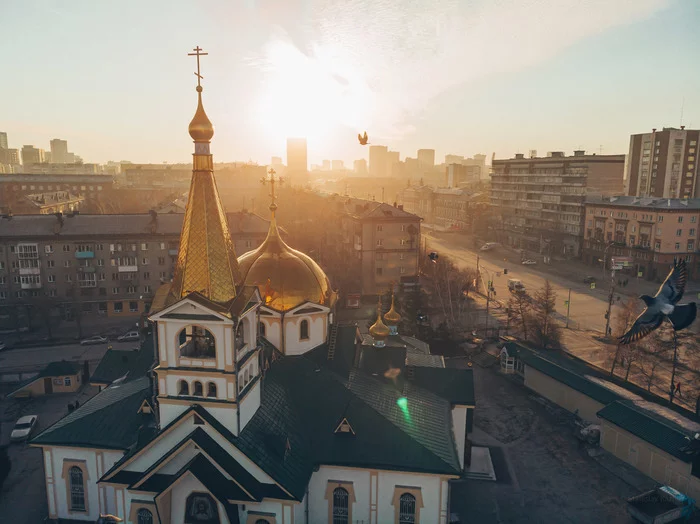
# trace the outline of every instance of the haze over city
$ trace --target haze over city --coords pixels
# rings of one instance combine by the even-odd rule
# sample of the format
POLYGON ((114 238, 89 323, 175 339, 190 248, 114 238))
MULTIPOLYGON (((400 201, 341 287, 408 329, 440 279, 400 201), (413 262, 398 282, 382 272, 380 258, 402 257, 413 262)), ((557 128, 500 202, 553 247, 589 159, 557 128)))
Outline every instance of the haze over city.
POLYGON ((512 156, 516 151, 582 148, 592 152, 627 153, 629 135, 657 126, 700 125, 700 70, 698 64, 700 8, 698 2, 663 0, 593 0, 444 2, 339 1, 263 1, 194 3, 179 1, 100 3, 77 1, 59 3, 33 0, 4 5, 4 70, 18 72, 0 86, 3 130, 10 134, 14 147, 30 144, 45 148, 52 137, 63 137, 88 163, 127 159, 137 162, 189 161, 189 138, 181 132, 187 121, 192 101, 192 67, 182 68, 182 49, 189 49, 193 40, 212 53, 203 66, 206 105, 216 129, 217 161, 252 160, 266 165, 271 156, 284 156, 286 136, 307 136, 310 164, 326 158, 343 159, 347 164, 367 154, 354 137, 366 129, 372 143, 380 143, 409 156, 421 147, 434 148, 440 160, 444 154, 512 156))

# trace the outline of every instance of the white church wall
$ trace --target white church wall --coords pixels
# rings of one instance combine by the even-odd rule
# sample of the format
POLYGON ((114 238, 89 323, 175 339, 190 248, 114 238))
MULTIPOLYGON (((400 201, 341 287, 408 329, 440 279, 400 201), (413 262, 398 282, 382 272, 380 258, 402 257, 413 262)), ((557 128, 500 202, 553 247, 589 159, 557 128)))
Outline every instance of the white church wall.
POLYGON ((326 325, 328 313, 322 313, 294 316, 285 316, 284 321, 285 346, 284 351, 286 355, 300 355, 320 345, 325 341, 326 325), (308 339, 300 340, 300 327, 303 320, 309 321, 309 335, 308 339))
POLYGON ((202 383, 204 396, 201 398, 205 399, 208 392, 208 383, 212 382, 216 385, 217 395, 215 398, 222 399, 226 399, 226 378, 223 376, 218 376, 214 375, 210 376, 195 375, 189 374, 184 370, 180 371, 176 370, 172 370, 168 372, 165 381, 165 390, 161 389, 159 393, 171 396, 178 396, 179 390, 180 380, 184 380, 188 383, 189 391, 189 396, 193 396, 194 388, 194 383, 198 381, 202 383))
POLYGON ((238 419, 237 421, 237 406, 234 404, 223 404, 219 407, 207 406, 206 409, 213 417, 235 435, 237 432, 238 419))
POLYGON ((260 320, 265 326, 265 338, 277 348, 281 350, 281 315, 268 316, 270 315, 261 315, 260 320))
POLYGON ((260 405, 261 399, 261 381, 259 380, 247 394, 245 398, 240 403, 240 417, 241 431, 252 418, 260 405))
POLYGON ((164 399, 160 399, 158 406, 160 419, 160 423, 161 427, 165 427, 169 424, 190 407, 184 404, 170 404, 164 399))
POLYGON ((433 524, 441 522, 441 514, 447 510, 445 497, 441 497, 441 484, 447 485, 439 476, 422 475, 398 472, 379 471, 378 514, 378 523, 394 522, 397 509, 392 503, 397 486, 412 488, 420 488, 423 505, 420 509, 418 523, 423 524, 433 524), (444 499, 444 508, 440 505, 444 499))
POLYGON ((53 476, 53 494, 47 493, 48 501, 52 494, 56 515, 61 518, 94 521, 98 518, 101 508, 98 492, 97 480, 101 477, 102 464, 97 462, 98 450, 56 447, 51 447, 51 468, 53 476), (86 507, 86 511, 70 511, 69 504, 70 495, 69 490, 69 468, 75 465, 83 469, 86 507))
POLYGON ((165 474, 175 474, 195 456, 200 452, 195 448, 194 444, 190 442, 184 449, 182 449, 164 465, 158 469, 158 473, 165 474))
MULTIPOLYGON (((247 518, 249 514, 253 512, 274 514, 277 523, 281 524, 283 522, 293 522, 289 520, 283 520, 282 516, 283 514, 283 505, 281 502, 273 501, 263 501, 259 503, 248 504, 244 505, 246 509, 244 515, 245 518, 241 519, 242 524, 243 523, 247 522, 247 518)), ((299 524, 295 519, 293 524, 299 524)))
POLYGON ((465 437, 467 413, 467 408, 464 406, 454 406, 452 409, 452 427, 460 465, 463 467, 464 463, 464 456, 465 450, 464 446, 465 442, 465 437))
POLYGON ((307 519, 307 515, 306 511, 307 505, 308 494, 303 497, 301 503, 293 505, 293 517, 292 522, 295 524, 311 524, 307 519))
POLYGON ((329 510, 329 501, 325 499, 329 481, 352 482, 355 500, 352 506, 352 522, 370 522, 369 510, 370 506, 370 474, 369 470, 341 468, 326 466, 321 466, 319 471, 313 473, 309 483, 309 523, 328 522, 329 510))
POLYGON ((159 329, 159 344, 161 348, 161 355, 164 347, 169 366, 176 366, 178 361, 179 353, 179 335, 182 329, 192 325, 200 326, 206 329, 214 336, 216 352, 216 368, 224 369, 226 351, 231 351, 230 342, 230 338, 225 335, 225 330, 232 330, 231 325, 222 323, 200 322, 167 319, 158 321, 159 329), (163 330, 161 331, 160 325, 163 325, 163 330))
MULTIPOLYGON (((177 427, 160 436, 158 440, 146 451, 141 451, 124 469, 131 471, 143 472, 151 466, 164 455, 168 452, 194 430, 195 427, 191 419, 181 422, 177 427)), ((161 427, 166 427, 163 423, 161 427)))

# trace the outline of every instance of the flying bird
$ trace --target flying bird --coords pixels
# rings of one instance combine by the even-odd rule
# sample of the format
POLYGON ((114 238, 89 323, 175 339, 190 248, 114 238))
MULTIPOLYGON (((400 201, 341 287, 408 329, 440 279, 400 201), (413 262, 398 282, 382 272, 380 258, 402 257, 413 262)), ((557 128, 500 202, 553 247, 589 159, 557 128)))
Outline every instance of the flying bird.
POLYGON ((365 130, 364 135, 358 134, 358 139, 360 143, 360 145, 364 145, 363 146, 368 144, 368 136, 366 131, 365 130))
POLYGON ((654 297, 646 295, 639 296, 646 305, 644 311, 639 315, 630 329, 618 339, 619 343, 625 345, 642 339, 658 328, 666 317, 670 321, 675 331, 681 330, 688 327, 694 322, 697 312, 697 305, 693 302, 683 305, 676 305, 682 299, 687 279, 687 269, 685 260, 675 261, 672 270, 654 297))

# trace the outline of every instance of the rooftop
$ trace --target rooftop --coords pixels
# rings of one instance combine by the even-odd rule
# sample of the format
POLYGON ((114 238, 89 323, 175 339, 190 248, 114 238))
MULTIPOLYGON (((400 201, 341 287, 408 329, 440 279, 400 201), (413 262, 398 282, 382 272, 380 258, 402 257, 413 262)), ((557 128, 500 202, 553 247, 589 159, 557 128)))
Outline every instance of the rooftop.
POLYGON ((675 199, 647 197, 621 196, 603 197, 599 195, 591 195, 586 197, 585 205, 591 205, 615 207, 630 207, 663 210, 700 210, 700 198, 690 199, 675 199))

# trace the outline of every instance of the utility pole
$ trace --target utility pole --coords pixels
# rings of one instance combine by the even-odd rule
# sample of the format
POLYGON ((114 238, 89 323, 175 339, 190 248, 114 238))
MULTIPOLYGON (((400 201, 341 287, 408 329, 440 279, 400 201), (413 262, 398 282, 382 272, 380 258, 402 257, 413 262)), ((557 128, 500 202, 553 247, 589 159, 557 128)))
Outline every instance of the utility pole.
POLYGON ((569 326, 569 317, 571 301, 571 288, 569 288, 568 293, 567 308, 566 327, 568 330, 569 326))
POLYGON ((606 316, 606 324, 604 336, 606 339, 608 336, 610 323, 611 309, 613 301, 615 279, 614 281, 615 273, 614 268, 611 273, 611 280, 610 291, 606 316))

